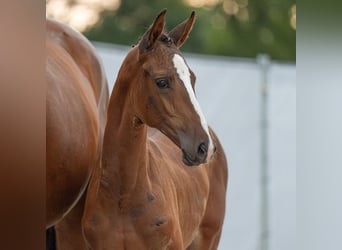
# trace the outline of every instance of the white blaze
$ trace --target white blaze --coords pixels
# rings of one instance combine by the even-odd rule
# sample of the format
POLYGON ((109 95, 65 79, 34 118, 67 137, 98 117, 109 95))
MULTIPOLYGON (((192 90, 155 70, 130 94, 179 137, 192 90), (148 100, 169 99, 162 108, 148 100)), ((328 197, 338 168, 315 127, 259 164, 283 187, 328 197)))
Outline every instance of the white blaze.
POLYGON ((209 139, 209 144, 208 149, 207 160, 210 159, 213 153, 214 146, 213 145, 211 135, 210 137, 208 126, 205 118, 198 102, 195 96, 191 83, 190 72, 190 71, 181 55, 175 54, 173 58, 173 62, 177 72, 187 91, 194 108, 200 118, 201 124, 204 130, 207 134, 209 139))

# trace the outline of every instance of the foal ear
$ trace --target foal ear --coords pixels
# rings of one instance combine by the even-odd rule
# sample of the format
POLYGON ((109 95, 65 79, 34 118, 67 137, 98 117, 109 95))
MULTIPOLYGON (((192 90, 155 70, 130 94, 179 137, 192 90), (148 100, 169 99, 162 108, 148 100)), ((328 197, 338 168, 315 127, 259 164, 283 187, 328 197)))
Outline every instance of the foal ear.
POLYGON ((164 9, 156 18, 152 25, 150 27, 146 32, 140 42, 139 45, 140 52, 142 52, 151 48, 163 32, 165 24, 165 19, 166 9, 164 9))
POLYGON ((187 39, 192 29, 193 25, 195 21, 195 13, 196 12, 192 11, 191 16, 186 20, 180 24, 176 26, 173 30, 169 32, 169 35, 173 40, 177 48, 180 48, 184 43, 187 39))

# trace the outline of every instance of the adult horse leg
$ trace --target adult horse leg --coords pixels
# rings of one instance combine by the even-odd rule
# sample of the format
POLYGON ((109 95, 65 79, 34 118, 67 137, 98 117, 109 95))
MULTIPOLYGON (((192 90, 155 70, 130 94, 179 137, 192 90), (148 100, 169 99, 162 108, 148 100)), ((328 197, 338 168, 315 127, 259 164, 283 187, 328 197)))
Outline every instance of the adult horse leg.
POLYGON ((56 239, 55 228, 53 227, 49 227, 51 228, 46 229, 46 250, 56 250, 56 239))
POLYGON ((81 219, 83 214, 85 199, 85 191, 81 198, 73 209, 55 226, 56 234, 56 250, 84 250, 88 249, 86 246, 84 237, 82 232, 81 223, 81 219))

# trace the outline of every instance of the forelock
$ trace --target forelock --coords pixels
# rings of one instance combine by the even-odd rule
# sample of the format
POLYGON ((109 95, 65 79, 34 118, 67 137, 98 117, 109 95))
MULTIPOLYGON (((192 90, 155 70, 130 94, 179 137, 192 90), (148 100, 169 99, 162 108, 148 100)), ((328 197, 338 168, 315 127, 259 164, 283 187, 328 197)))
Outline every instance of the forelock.
POLYGON ((164 33, 160 36, 159 41, 160 41, 168 46, 172 46, 170 45, 174 44, 172 38, 166 33, 164 33))

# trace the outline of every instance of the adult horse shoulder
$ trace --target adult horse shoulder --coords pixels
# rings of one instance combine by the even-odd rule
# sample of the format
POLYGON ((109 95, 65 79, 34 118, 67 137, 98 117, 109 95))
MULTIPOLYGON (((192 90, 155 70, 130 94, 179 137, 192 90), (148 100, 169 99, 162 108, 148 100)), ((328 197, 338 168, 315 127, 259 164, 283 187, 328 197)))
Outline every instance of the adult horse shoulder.
POLYGON ((199 249, 206 250, 217 249, 225 212, 225 200, 228 172, 226 159, 222 146, 214 133, 208 126, 194 93, 195 75, 188 66, 179 50, 191 31, 195 18, 194 13, 185 21, 168 33, 164 31, 166 11, 162 11, 138 44, 130 50, 121 67, 111 96, 107 114, 108 118, 105 130, 101 166, 101 170, 92 175, 87 194, 87 198, 82 223, 84 234, 90 249, 199 249))
POLYGON ((46 226, 49 227, 57 224, 75 205, 83 193, 88 183, 91 171, 98 162, 100 155, 108 101, 108 89, 104 71, 93 47, 86 38, 66 25, 53 20, 47 20, 46 33, 46 74, 47 88, 46 111, 46 179, 47 188, 46 201, 46 226))

